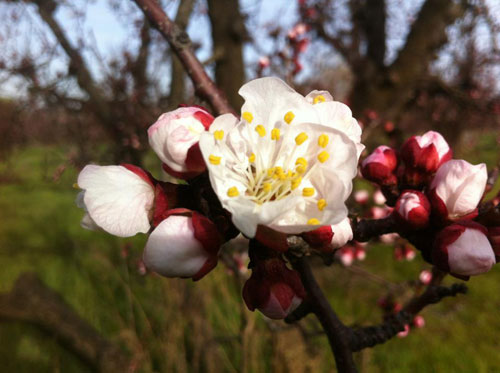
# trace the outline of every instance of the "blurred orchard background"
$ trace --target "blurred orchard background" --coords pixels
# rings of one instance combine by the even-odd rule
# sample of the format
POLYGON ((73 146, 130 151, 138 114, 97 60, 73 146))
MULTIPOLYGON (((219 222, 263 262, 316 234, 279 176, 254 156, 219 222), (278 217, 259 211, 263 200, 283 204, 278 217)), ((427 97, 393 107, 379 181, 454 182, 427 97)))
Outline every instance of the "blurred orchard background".
MULTIPOLYGON (((315 320, 308 318, 293 327, 248 311, 241 298, 241 286, 246 276, 244 255, 227 252, 239 265, 229 268, 222 263, 199 283, 183 280, 166 280, 146 271, 140 259, 146 236, 122 239, 80 228, 82 213, 74 203, 77 192, 72 186, 80 169, 87 163, 112 164, 127 162, 149 167, 160 178, 161 166, 148 147, 146 131, 161 113, 176 108, 180 103, 208 105, 196 98, 191 84, 175 56, 131 0, 0 0, 0 365, 3 372, 159 371, 163 372, 329 372, 334 364, 326 340, 315 320)), ((163 8, 190 36, 198 57, 237 110, 242 103, 237 91, 244 82, 259 76, 280 76, 304 95, 313 89, 325 89, 350 106, 364 128, 364 142, 369 150, 380 144, 398 146, 404 138, 431 129, 441 132, 453 147, 456 156, 475 164, 484 161, 490 170, 500 162, 500 3, 495 0, 185 0, 179 1, 161 0, 163 8)), ((469 294, 424 310, 425 326, 354 356, 361 372, 500 372, 500 269, 497 265, 490 274, 471 279, 469 294)), ((371 324, 382 320, 381 298, 389 297, 399 304, 413 294, 422 270, 430 268, 406 243, 392 237, 363 247, 353 244, 338 255, 338 263, 317 269, 320 281, 337 311, 347 324, 371 324)), ((354 213, 366 216, 385 213, 372 186, 358 180, 354 213)), ((497 184, 489 196, 499 192, 497 184)))

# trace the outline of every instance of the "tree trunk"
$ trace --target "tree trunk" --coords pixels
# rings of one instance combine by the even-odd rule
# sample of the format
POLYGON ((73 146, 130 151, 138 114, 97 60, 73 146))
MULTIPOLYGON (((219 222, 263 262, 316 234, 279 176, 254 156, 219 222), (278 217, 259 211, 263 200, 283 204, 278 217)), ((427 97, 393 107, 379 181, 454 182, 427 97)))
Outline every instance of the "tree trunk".
POLYGON ((216 58, 215 76, 217 85, 225 92, 232 107, 237 110, 241 107, 243 100, 237 93, 245 80, 245 75, 243 59, 243 43, 246 36, 246 31, 243 18, 240 12, 239 7, 238 0, 208 0, 209 15, 212 29, 213 49, 213 53, 216 58))

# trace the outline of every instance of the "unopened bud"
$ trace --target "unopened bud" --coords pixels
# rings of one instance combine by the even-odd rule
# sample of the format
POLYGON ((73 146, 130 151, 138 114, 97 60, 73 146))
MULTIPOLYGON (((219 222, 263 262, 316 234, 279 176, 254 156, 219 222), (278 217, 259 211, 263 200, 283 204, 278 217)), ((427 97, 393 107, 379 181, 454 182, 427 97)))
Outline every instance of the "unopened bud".
POLYGON ((364 178, 380 185, 393 185, 398 181, 394 172, 395 172, 398 162, 395 150, 386 146, 379 146, 362 162, 361 171, 364 178))

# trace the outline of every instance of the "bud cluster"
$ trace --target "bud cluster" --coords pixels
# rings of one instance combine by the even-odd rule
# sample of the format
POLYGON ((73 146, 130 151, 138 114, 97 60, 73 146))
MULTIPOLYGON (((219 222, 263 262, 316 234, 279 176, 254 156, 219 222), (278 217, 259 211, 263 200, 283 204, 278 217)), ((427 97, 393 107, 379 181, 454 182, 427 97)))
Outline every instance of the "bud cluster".
MULTIPOLYGON (((441 269, 461 278, 486 272, 495 264, 499 251, 499 227, 486 227, 473 220, 478 216, 478 206, 483 197, 487 181, 487 172, 485 164, 473 165, 464 160, 452 160, 452 149, 438 132, 430 131, 423 135, 410 137, 398 150, 381 145, 363 160, 361 167, 362 176, 379 185, 387 199, 387 204, 394 206, 392 216, 398 227, 398 232, 413 243, 422 253, 424 258, 441 269)), ((397 250, 394 255, 399 259, 404 257, 403 251, 397 250)))

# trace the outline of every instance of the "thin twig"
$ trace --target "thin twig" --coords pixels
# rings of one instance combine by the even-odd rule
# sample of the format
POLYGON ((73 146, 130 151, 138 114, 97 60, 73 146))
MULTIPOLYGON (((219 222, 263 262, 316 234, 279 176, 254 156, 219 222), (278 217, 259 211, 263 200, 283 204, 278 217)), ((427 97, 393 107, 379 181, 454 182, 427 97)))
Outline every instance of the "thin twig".
POLYGON ((195 55, 191 47, 191 41, 187 33, 168 17, 161 7, 159 3, 154 0, 133 0, 139 7, 155 28, 159 31, 169 44, 182 63, 194 86, 196 94, 203 99, 207 100, 217 114, 230 113, 234 113, 225 96, 216 86, 207 74, 203 66, 195 55))

